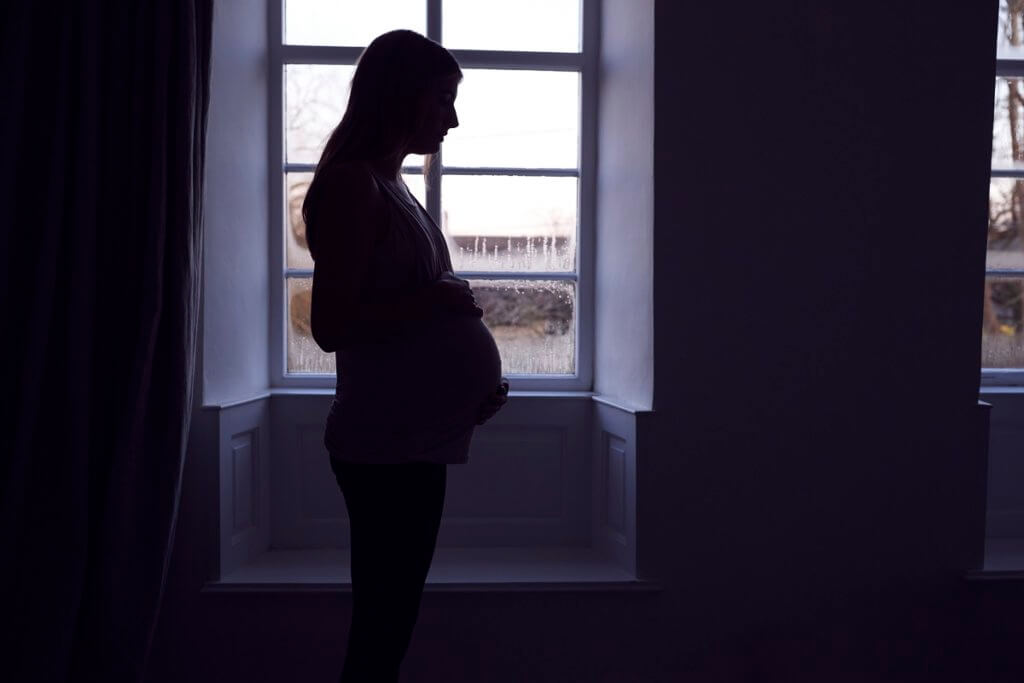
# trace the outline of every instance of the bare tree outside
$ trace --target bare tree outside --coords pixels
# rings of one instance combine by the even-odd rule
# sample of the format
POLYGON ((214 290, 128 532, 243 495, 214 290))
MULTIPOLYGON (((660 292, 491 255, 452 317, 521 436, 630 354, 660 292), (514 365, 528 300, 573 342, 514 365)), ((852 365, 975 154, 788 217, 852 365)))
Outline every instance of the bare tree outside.
MULTIPOLYGON (((984 296, 982 367, 993 368, 1024 368, 1024 223, 1024 179, 1009 177, 992 178, 990 189, 987 260, 987 269, 1000 271, 1000 275, 986 277, 984 296)), ((994 169, 1024 172, 1024 84, 1019 77, 997 78, 995 90, 992 164, 994 169)), ((1024 43, 1024 0, 1001 0, 998 34, 1000 57, 1020 58, 1024 43)))

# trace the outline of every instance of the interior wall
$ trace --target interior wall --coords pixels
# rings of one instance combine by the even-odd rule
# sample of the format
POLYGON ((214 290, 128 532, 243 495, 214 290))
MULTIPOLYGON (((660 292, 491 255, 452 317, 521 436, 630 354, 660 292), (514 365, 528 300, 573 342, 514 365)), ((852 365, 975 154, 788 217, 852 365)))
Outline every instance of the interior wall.
POLYGON ((982 392, 982 399, 992 405, 989 457, 989 473, 987 493, 987 538, 1024 538, 1024 392, 1003 387, 990 387, 982 392))
MULTIPOLYGON (((906 655, 934 653, 939 632, 918 622, 954 613, 966 570, 980 567, 985 471, 976 422, 997 3, 966 6, 950 4, 827 2, 812 3, 657 3, 655 26, 655 386, 653 448, 641 453, 639 477, 640 575, 677 577, 672 592, 705 639, 758 630, 788 629, 792 638, 828 652, 830 622, 850 624, 846 637, 869 643, 903 641, 906 655)), ((840 666, 840 654, 818 654, 827 665, 840 666)), ((864 661, 884 662, 887 655, 864 652, 864 661)))
MULTIPOLYGON (((654 2, 654 299, 655 411, 637 422, 638 572, 664 585, 661 594, 427 592, 403 671, 405 681, 522 681, 1020 681, 1024 583, 965 582, 964 574, 977 560, 977 534, 968 521, 983 502, 984 465, 975 446, 972 420, 977 394, 996 3, 768 3, 740 0, 732 3, 654 2)), ((199 592, 209 565, 201 553, 215 518, 194 503, 209 488, 202 458, 186 461, 185 499, 150 680, 333 680, 340 669, 351 606, 349 594, 291 593, 212 595, 199 592)))
POLYGON ((211 98, 208 123, 205 206, 203 354, 203 402, 208 405, 247 399, 268 388, 268 330, 269 274, 267 240, 267 75, 266 13, 264 3, 245 0, 218 0, 214 5, 214 22, 212 50, 211 98))
POLYGON ((649 409, 652 403, 654 371, 652 306, 653 302, 653 201, 654 99, 653 95, 654 25, 653 0, 605 0, 602 9, 599 102, 599 141, 598 146, 595 317, 595 361, 594 390, 636 408, 649 409))

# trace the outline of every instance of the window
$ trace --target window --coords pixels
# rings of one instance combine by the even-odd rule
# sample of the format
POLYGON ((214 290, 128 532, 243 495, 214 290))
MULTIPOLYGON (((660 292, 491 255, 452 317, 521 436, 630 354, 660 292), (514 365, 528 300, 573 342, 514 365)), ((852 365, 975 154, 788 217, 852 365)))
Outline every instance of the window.
POLYGON ((1024 374, 1024 247, 1024 0, 1000 0, 994 115, 983 328, 983 379, 988 383, 1020 383, 1024 374))
POLYGON ((461 126, 452 130, 426 176, 423 157, 409 155, 403 168, 403 178, 446 235, 456 273, 470 281, 503 357, 503 369, 518 389, 589 389, 592 375, 592 261, 596 51, 592 0, 521 0, 505 3, 483 3, 476 0, 272 0, 270 10, 270 260, 272 271, 271 376, 275 386, 333 386, 334 356, 322 352, 312 340, 309 323, 312 265, 305 243, 300 207, 322 146, 344 111, 350 81, 359 52, 378 34, 397 28, 410 28, 442 43, 453 52, 465 72, 456 104, 461 126))

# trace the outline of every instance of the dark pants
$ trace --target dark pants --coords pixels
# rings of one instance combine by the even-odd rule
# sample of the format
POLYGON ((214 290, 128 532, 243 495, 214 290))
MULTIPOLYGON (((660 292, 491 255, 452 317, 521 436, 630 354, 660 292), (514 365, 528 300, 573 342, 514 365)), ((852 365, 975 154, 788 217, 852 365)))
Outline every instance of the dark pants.
POLYGON ((331 466, 345 499, 351 530, 352 618, 341 683, 374 683, 397 682, 401 662, 406 652, 418 615, 423 588, 433 555, 445 498, 447 465, 430 463, 384 464, 353 464, 331 459, 331 466))

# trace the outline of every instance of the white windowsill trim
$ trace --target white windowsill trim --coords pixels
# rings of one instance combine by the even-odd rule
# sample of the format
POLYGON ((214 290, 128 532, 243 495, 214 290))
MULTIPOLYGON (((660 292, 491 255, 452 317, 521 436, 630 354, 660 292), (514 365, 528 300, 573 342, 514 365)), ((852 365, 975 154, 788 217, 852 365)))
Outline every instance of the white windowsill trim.
POLYGON ((973 581, 981 581, 1008 580, 1019 581, 1024 580, 1024 538, 987 538, 985 542, 985 548, 984 569, 968 573, 967 579, 973 581))
MULTIPOLYGON (((509 393, 510 398, 569 399, 588 399, 633 414, 645 414, 654 412, 653 408, 644 408, 617 398, 588 391, 549 391, 531 390, 513 391, 509 393)), ((274 396, 333 396, 336 391, 332 388, 302 387, 276 387, 245 398, 230 401, 206 403, 202 406, 202 410, 220 410, 232 408, 274 396)), ((1007 393, 1007 389, 1024 393, 1024 387, 998 387, 999 393, 1007 393)))
POLYGON ((990 385, 988 386, 982 386, 979 391, 979 395, 983 396, 986 394, 1024 394, 1024 386, 1006 386, 990 385))
MULTIPOLYGON (((551 591, 574 592, 657 592, 663 589, 659 583, 637 579, 588 548, 437 548, 426 582, 425 592, 538 592, 551 591)), ((207 583, 203 592, 352 592, 348 548, 306 550, 269 550, 244 566, 216 581, 207 583)))

